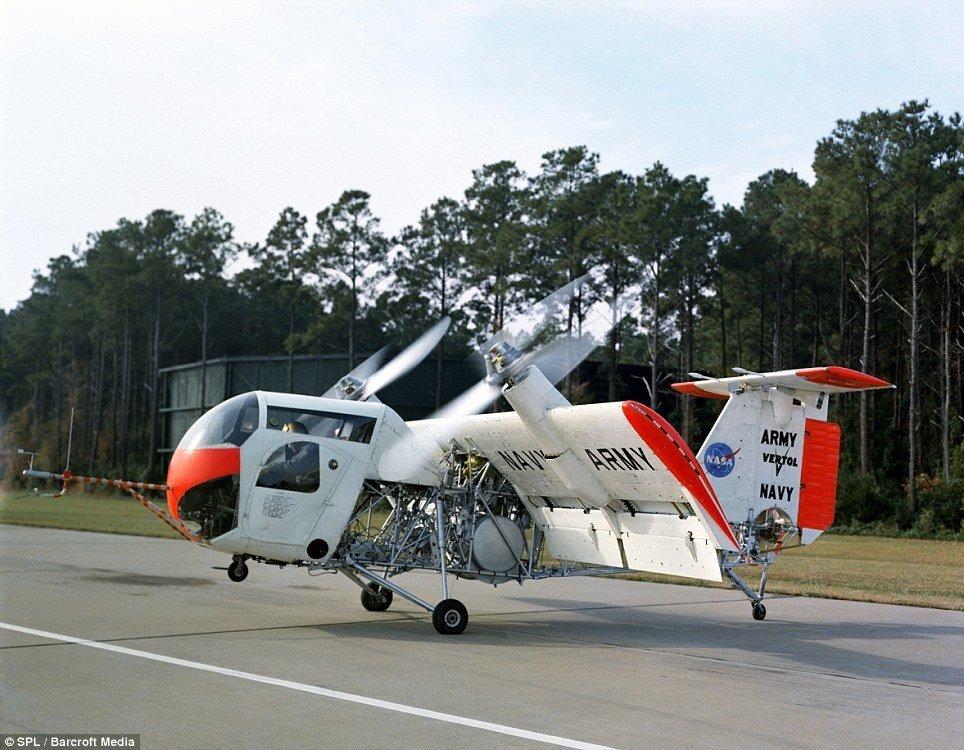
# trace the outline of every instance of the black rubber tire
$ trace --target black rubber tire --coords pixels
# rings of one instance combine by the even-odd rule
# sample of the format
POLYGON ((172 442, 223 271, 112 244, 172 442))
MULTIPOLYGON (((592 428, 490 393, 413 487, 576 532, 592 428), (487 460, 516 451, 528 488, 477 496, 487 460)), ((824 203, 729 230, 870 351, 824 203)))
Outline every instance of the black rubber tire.
POLYGON ((752 613, 753 619, 759 621, 763 621, 766 616, 766 607, 761 603, 757 602, 752 605, 752 613))
POLYGON ((435 608, 432 615, 433 625, 438 633, 445 635, 459 635, 465 630, 468 623, 468 615, 467 610, 461 602, 455 599, 447 599, 440 602, 435 608))
POLYGON ((376 612, 386 611, 391 605, 393 601, 393 593, 391 590, 376 584, 370 584, 365 588, 361 590, 361 603, 365 610, 376 612))
POLYGON ((244 560, 240 558, 233 561, 227 570, 228 576, 233 582, 241 582, 248 576, 248 568, 244 560))

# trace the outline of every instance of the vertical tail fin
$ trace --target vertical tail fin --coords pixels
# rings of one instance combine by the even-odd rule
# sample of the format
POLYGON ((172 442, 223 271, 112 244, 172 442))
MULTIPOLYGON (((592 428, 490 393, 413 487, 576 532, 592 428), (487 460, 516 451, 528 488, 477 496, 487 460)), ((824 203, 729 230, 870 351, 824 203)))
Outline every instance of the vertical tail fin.
POLYGON ((800 529, 801 542, 808 545, 832 524, 835 506, 840 442, 840 426, 827 421, 827 395, 893 387, 885 381, 847 368, 833 366, 766 373, 746 373, 733 377, 678 383, 671 386, 681 393, 728 400, 697 455, 731 524, 753 519, 772 509, 800 529))

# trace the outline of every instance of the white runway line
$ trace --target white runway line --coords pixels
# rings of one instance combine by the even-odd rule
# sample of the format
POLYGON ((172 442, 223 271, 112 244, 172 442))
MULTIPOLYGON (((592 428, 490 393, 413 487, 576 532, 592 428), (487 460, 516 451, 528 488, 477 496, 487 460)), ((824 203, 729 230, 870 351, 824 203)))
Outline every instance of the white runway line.
POLYGON ((377 699, 297 682, 285 680, 124 647, 26 627, 0 622, 0 628, 11 631, 169 664, 318 695, 330 698, 469 727, 558 746, 580 750, 616 750, 610 747, 527 730, 377 699))

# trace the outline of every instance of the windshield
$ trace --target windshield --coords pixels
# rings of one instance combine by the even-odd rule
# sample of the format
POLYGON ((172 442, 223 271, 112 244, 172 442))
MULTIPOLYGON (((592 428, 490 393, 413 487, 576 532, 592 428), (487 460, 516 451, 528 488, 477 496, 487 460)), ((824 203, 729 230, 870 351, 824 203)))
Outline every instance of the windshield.
POLYGON ((241 446, 259 425, 259 408, 256 394, 248 393, 234 397, 211 409, 197 420, 185 434, 177 448, 191 450, 208 446, 227 444, 241 446))
POLYGON ((362 443, 370 443, 377 418, 368 416, 267 406, 267 428, 271 429, 362 443))

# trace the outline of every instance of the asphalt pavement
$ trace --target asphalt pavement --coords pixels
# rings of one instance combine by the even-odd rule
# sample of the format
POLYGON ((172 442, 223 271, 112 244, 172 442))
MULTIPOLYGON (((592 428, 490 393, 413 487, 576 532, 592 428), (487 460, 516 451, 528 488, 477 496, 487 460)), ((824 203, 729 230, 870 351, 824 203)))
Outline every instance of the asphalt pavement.
MULTIPOLYGON (((229 558, 186 542, 0 525, 0 732, 140 733, 142 748, 388 748, 908 747, 954 746, 964 735, 964 612, 793 597, 769 597, 767 620, 756 623, 742 594, 715 589, 582 578, 493 586, 454 580, 450 594, 466 603, 471 623, 462 636, 441 636, 433 630, 428 613, 398 598, 387 613, 369 613, 360 606, 358 587, 341 575, 310 576, 304 570, 253 565, 246 581, 232 584, 222 569, 229 558)), ((427 600, 439 599, 439 578, 414 572, 397 579, 427 600)))

